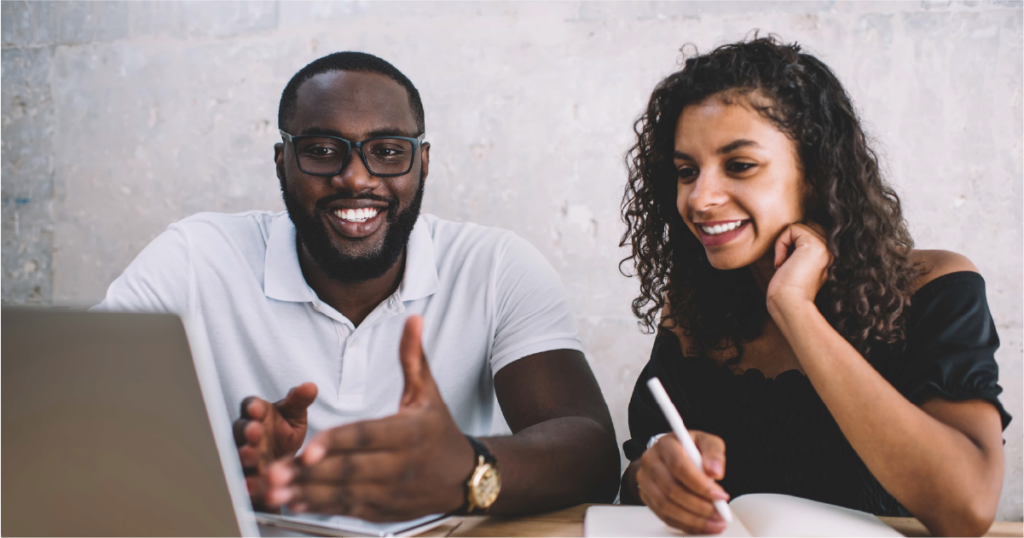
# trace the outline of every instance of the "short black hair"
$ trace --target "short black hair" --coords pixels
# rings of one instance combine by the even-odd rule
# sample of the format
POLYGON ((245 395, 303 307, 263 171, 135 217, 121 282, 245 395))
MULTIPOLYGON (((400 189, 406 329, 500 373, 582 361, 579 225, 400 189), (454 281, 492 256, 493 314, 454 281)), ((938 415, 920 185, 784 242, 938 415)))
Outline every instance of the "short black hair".
POLYGON ((376 56, 362 52, 346 51, 331 54, 320 58, 306 65, 293 76, 283 91, 279 107, 278 122, 279 129, 286 130, 285 124, 294 114, 297 107, 297 90, 304 82, 317 75, 334 71, 366 72, 383 75, 402 85, 407 91, 411 108, 417 125, 418 135, 425 133, 425 121, 423 105, 418 91, 409 79, 390 63, 376 56))

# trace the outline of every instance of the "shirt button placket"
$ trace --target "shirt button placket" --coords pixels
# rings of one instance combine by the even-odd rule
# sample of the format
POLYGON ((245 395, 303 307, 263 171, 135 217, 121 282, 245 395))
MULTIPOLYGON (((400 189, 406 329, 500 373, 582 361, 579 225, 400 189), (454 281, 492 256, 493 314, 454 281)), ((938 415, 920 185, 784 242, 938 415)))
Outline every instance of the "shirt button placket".
POLYGON ((365 349, 362 343, 362 336, 353 332, 348 338, 343 357, 344 368, 340 388, 339 400, 343 407, 358 408, 362 406, 366 382, 366 356, 365 349))

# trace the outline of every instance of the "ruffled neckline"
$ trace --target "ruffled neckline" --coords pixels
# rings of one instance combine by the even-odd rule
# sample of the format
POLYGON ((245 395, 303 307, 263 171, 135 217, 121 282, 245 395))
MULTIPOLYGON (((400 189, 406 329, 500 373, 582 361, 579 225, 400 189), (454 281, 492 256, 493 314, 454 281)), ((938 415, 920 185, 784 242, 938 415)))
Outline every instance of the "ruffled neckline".
POLYGON ((718 376, 746 380, 746 382, 758 385, 770 384, 774 382, 785 384, 802 383, 808 381, 808 377, 797 369, 792 369, 781 372, 774 377, 768 379, 759 368, 746 368, 740 373, 734 373, 729 367, 720 364, 705 354, 695 355, 686 355, 682 353, 680 343, 677 336, 669 329, 661 327, 657 334, 669 342, 675 355, 681 357, 686 362, 690 362, 694 365, 713 372, 718 376))
MULTIPOLYGON (((705 354, 695 355, 687 355, 683 354, 678 338, 671 330, 659 326, 659 334, 665 331, 665 335, 671 342, 677 355, 688 361, 699 361, 703 367, 714 370, 724 377, 742 379, 747 384, 751 384, 759 387, 774 383, 793 385, 811 385, 808 377, 797 369, 792 369, 784 371, 771 378, 766 377, 758 368, 746 368, 739 374, 735 373, 726 366, 718 363, 705 354)), ((914 300, 923 299, 947 286, 955 283, 964 278, 982 278, 980 274, 972 271, 957 271, 940 276, 930 281, 913 293, 908 319, 914 314, 914 300)))

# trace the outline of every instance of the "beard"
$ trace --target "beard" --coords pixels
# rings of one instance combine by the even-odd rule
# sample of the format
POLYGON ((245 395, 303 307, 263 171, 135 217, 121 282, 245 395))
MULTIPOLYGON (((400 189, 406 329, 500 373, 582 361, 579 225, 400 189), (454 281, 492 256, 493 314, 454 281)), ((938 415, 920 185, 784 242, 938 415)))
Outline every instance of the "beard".
POLYGON ((346 284, 356 284, 380 277, 395 265, 404 250, 420 212, 424 190, 421 172, 419 189, 408 208, 398 212, 398 199, 394 197, 385 197, 374 195, 350 195, 344 193, 318 200, 312 214, 305 212, 289 194, 282 181, 282 194, 288 214, 295 226, 298 240, 310 255, 315 264, 333 280, 346 284), (380 246, 368 254, 360 256, 347 255, 332 244, 325 220, 327 216, 326 205, 340 199, 369 199, 388 203, 385 234, 380 246))

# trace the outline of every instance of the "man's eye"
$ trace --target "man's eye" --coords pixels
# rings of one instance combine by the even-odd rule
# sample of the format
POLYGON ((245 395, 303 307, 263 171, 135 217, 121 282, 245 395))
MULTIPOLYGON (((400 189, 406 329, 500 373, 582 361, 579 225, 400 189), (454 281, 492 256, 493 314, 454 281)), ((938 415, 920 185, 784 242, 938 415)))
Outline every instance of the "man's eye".
POLYGON ((374 148, 373 153, 374 155, 382 157, 389 157, 396 156, 402 154, 402 150, 398 148, 378 147, 379 148, 374 148))
POLYGON ((303 153, 310 156, 315 157, 322 158, 334 156, 337 152, 334 148, 325 146, 314 146, 310 147, 304 148, 303 153))
POLYGON ((748 162, 738 161, 733 161, 728 164, 726 168, 728 172, 736 173, 740 173, 745 172, 752 168, 756 166, 756 164, 748 162))

